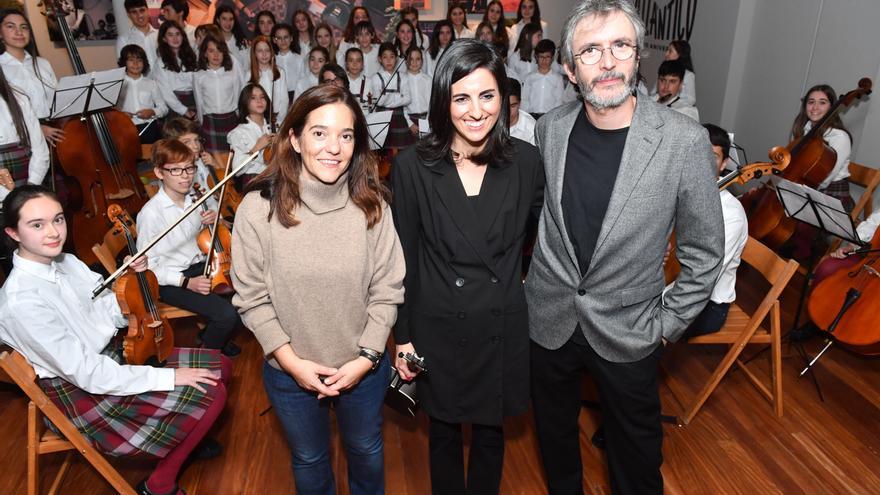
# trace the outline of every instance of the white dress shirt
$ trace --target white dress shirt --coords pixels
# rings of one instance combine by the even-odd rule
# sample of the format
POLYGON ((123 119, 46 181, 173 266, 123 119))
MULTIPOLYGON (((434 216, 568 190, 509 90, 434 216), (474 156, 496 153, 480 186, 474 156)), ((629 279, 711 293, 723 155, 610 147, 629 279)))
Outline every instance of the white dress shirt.
POLYGON ((424 62, 423 65, 423 71, 430 76, 433 76, 433 74, 441 57, 445 53, 446 49, 442 48, 438 50, 436 58, 432 57, 430 53, 425 47, 423 57, 424 62))
MULTIPOLYGON (((850 176, 848 167, 850 160, 852 145, 849 135, 841 129, 833 128, 828 128, 823 136, 824 140, 830 147, 836 151, 836 161, 832 170, 817 188, 820 190, 827 188, 830 183, 848 178, 850 176)), ((812 122, 808 121, 804 127, 805 134, 809 132, 812 127, 812 122)))
POLYGON ((280 124, 285 118, 290 103, 287 91, 287 79, 285 71, 282 67, 278 67, 279 73, 279 78, 274 80, 274 75, 271 69, 265 69, 260 71, 260 75, 259 84, 267 93, 272 103, 272 108, 273 112, 277 113, 277 122, 280 124))
MULTIPOLYGON (((248 117, 246 123, 239 124, 228 134, 227 139, 232 151, 234 152, 232 165, 233 169, 237 167, 252 153, 252 149, 260 137, 270 133, 269 124, 267 121, 261 126, 248 117)), ((262 153, 261 153, 243 169, 239 174, 258 174, 267 168, 262 153)))
POLYGON ((733 302, 736 297, 735 285, 737 269, 741 260, 741 255, 748 238, 748 221, 742 205, 730 192, 723 190, 720 194, 724 224, 725 242, 724 256, 721 269, 710 297, 711 301, 719 304, 733 302))
POLYGON ((519 116, 516 124, 510 127, 509 131, 511 136, 520 139, 533 145, 535 144, 535 128, 536 120, 527 112, 520 109, 518 113, 519 116))
POLYGON ((295 91, 297 82, 305 69, 305 64, 303 56, 288 50, 288 52, 283 54, 280 53, 276 55, 276 64, 285 70, 286 76, 287 91, 295 91))
POLYGON ((230 53, 240 65, 240 69, 244 75, 250 72, 250 48, 246 45, 242 48, 238 47, 234 36, 231 36, 226 42, 230 53))
POLYGON ((475 32, 470 29, 465 25, 460 32, 455 32, 455 39, 469 39, 475 37, 475 32))
POLYGON ((311 50, 312 45, 310 41, 304 41, 300 40, 297 38, 299 44, 301 57, 302 56, 306 60, 308 55, 310 48, 311 50))
POLYGON ((508 71, 508 76, 516 79, 524 84, 527 77, 531 74, 537 72, 537 64, 532 60, 522 60, 519 52, 513 52, 511 56, 508 57, 507 65, 508 71))
POLYGON ((411 100, 410 104, 405 108, 405 114, 427 113, 429 110, 429 106, 431 91, 432 78, 426 74, 422 72, 414 74, 407 71, 404 80, 406 82, 411 100))
POLYGON ((350 74, 347 72, 349 84, 349 89, 352 94, 362 102, 366 102, 370 93, 370 86, 364 73, 362 71, 356 78, 352 79, 350 74))
POLYGON ((295 98, 297 98, 310 88, 319 84, 318 77, 310 72, 311 71, 306 71, 299 80, 296 87, 295 98))
POLYGON ((197 71, 194 75, 194 90, 199 120, 201 121, 204 115, 213 114, 223 114, 236 111, 238 100, 242 87, 242 82, 239 72, 235 69, 228 71, 222 68, 216 70, 209 69, 197 71))
MULTIPOLYGON (((184 278, 182 273, 192 265, 205 260, 205 255, 199 249, 196 239, 202 228, 200 209, 190 214, 176 226, 147 253, 149 267, 155 274, 160 285, 171 286, 181 286, 184 278)), ((182 207, 177 205, 166 193, 163 185, 159 190, 144 206, 137 215, 138 238, 137 243, 138 250, 142 249, 153 239, 161 233, 193 203, 192 197, 187 195, 182 207)), ((217 205, 213 198, 207 200, 208 208, 216 210, 217 205)))
MULTIPOLYGON (((117 104, 117 108, 126 113, 133 114, 142 109, 152 109, 155 113, 154 118, 161 118, 168 114, 168 108, 157 82, 145 76, 134 79, 126 74, 117 104)), ((131 119, 136 126, 150 122, 153 119, 144 119, 132 114, 131 119)))
POLYGON ((157 42, 158 30, 149 24, 149 29, 146 34, 131 24, 128 29, 123 30, 118 33, 116 44, 116 53, 117 59, 121 54, 122 49, 127 45, 137 45, 144 49, 150 66, 155 65, 155 61, 157 57, 157 42))
POLYGON ((406 75, 396 73, 392 75, 383 69, 370 78, 370 87, 374 100, 381 95, 382 95, 378 100, 378 106, 389 108, 394 108, 405 107, 411 103, 411 97, 409 92, 409 88, 405 81, 406 75), (381 94, 384 86, 386 88, 385 93, 381 94))
POLYGON ((35 70, 32 56, 26 52, 23 62, 18 60, 7 51, 0 55, 0 65, 9 84, 14 88, 27 96, 31 107, 38 119, 48 118, 50 115, 52 100, 57 83, 56 75, 48 61, 41 57, 37 57, 35 70))
MULTIPOLYGON (((368 78, 380 70, 381 66, 379 58, 378 44, 371 44, 369 51, 367 51, 356 44, 354 44, 349 46, 349 48, 356 47, 362 51, 364 63, 362 73, 366 75, 368 78)), ((336 60, 337 64, 346 69, 345 60, 345 52, 340 45, 340 48, 336 53, 336 60)))
POLYGON ((193 92, 193 84, 194 72, 183 69, 179 72, 172 71, 166 68, 164 63, 161 59, 157 59, 156 65, 151 67, 150 75, 159 85, 160 91, 167 106, 176 113, 181 115, 185 114, 188 109, 179 99, 173 92, 178 91, 193 92))
MULTIPOLYGON (((520 33, 525 24, 524 20, 520 20, 515 24, 507 28, 509 43, 509 54, 512 54, 515 49, 518 39, 520 33)), ((549 37, 548 26, 547 21, 543 20, 540 22, 544 38, 545 37, 549 37)))
POLYGON ((541 114, 545 113, 563 103, 564 86, 564 82, 561 76, 551 69, 547 74, 543 74, 537 71, 530 74, 526 77, 522 87, 522 108, 528 112, 541 114))
POLYGON ((856 230, 860 240, 864 242, 870 242, 875 234, 880 223, 880 209, 872 213, 869 217, 858 225, 856 230))
MULTIPOLYGON (((680 94, 667 103, 659 103, 689 117, 698 122, 700 122, 698 109, 694 106, 687 103, 682 99, 680 94)), ((656 94, 651 97, 655 101, 659 101, 659 94, 656 94)))
MULTIPOLYGON (((15 91, 16 99, 21 109, 29 139, 31 155, 28 167, 28 184, 41 184, 49 168, 49 150, 38 120, 30 106, 26 96, 15 91)), ((18 134, 5 100, 0 97, 0 146, 20 142, 21 138, 18 134)), ((11 192, 0 184, 0 202, 11 192)))
POLYGON ((24 355, 39 378, 61 378, 91 394, 131 395, 152 391, 173 391, 175 373, 174 369, 143 366, 121 365, 101 353, 117 332, 117 327, 127 326, 126 318, 122 316, 114 293, 107 289, 92 301, 91 292, 102 280, 101 276, 89 270, 87 266, 70 254, 63 253, 48 265, 24 259, 16 252, 13 256, 14 269, 0 291, 0 339, 24 355))

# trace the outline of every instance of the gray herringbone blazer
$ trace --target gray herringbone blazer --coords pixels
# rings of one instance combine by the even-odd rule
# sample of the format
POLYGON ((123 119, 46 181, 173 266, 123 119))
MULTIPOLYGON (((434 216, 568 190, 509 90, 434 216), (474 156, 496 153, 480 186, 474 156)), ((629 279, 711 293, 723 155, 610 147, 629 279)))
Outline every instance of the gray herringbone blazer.
POLYGON ((698 123, 639 95, 615 184, 588 271, 583 278, 564 222, 561 198, 569 135, 584 104, 577 102, 558 107, 539 119, 536 129, 536 143, 542 156, 546 177, 545 201, 540 218, 537 242, 525 287, 529 310, 530 337, 537 345, 555 350, 568 341, 579 322, 587 340, 599 355, 613 362, 631 362, 649 355, 664 338, 674 342, 705 306, 718 275, 724 247, 723 219, 716 181, 715 163, 706 131, 698 123), (664 288, 663 259, 668 239, 674 227, 677 239, 677 256, 683 267, 674 287, 660 300, 664 288))

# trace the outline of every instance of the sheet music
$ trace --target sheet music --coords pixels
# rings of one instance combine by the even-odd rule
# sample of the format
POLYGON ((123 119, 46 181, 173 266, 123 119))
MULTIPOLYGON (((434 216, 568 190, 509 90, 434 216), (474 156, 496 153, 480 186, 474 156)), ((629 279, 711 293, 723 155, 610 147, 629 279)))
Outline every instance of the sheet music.
POLYGON ((370 149, 373 150, 381 149, 386 141, 393 112, 390 109, 385 111, 375 111, 366 115, 367 124, 370 137, 370 149))
POLYGON ((63 77, 59 81, 53 96, 51 116, 52 119, 74 115, 79 115, 86 112, 94 112, 115 106, 120 94, 125 73, 125 67, 110 70, 63 77), (85 108, 90 85, 94 86, 88 103, 89 109, 85 108))

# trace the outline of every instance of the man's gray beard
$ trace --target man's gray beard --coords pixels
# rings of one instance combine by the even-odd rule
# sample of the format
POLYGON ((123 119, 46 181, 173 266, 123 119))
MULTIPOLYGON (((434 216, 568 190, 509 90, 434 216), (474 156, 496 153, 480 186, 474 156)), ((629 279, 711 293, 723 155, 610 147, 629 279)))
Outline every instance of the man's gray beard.
MULTIPOLYGON (((625 78, 625 84, 626 90, 616 96, 610 97, 601 97, 595 94, 590 85, 578 79, 578 84, 581 94, 586 102, 592 106, 595 110, 603 110, 609 108, 615 108, 625 103, 635 90, 637 82, 637 69, 635 66, 628 78, 625 78)), ((616 78, 624 76, 621 72, 616 72, 606 73, 605 78, 616 78)), ((597 78, 592 81, 597 82, 601 79, 597 78)))

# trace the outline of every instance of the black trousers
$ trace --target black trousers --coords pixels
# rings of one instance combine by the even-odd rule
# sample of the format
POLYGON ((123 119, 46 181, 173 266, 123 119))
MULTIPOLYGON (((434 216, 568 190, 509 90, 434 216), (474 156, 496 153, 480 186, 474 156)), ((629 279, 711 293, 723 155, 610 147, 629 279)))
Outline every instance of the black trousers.
POLYGON ((581 382, 584 371, 589 371, 596 383, 601 403, 612 492, 616 494, 663 494, 663 484, 660 468, 662 464, 662 438, 661 413, 657 379, 659 359, 662 353, 662 344, 648 356, 638 361, 627 363, 617 363, 604 360, 589 346, 570 340, 557 350, 548 350, 532 342, 531 348, 531 366, 532 396, 538 441, 551 495, 583 494, 583 477, 578 420, 581 407, 581 382))
MULTIPOLYGON (((239 322, 239 316, 235 308, 228 299, 212 293, 207 295, 200 294, 185 288, 177 286, 159 286, 160 300, 167 303, 195 313, 206 318, 208 322, 203 338, 203 347, 213 349, 222 349, 231 337, 239 322)), ((190 267, 182 273, 187 277, 194 277, 202 275, 205 263, 198 263, 190 267)))
POLYGON ((503 464, 504 442, 502 427, 472 424, 471 444, 469 453, 467 477, 465 481, 461 423, 448 423, 430 417, 429 439, 431 488, 433 495, 490 495, 499 493, 503 464))
POLYGON ((729 303, 716 303, 710 300, 703 310, 689 326, 684 335, 684 338, 688 338, 718 332, 723 326, 726 321, 730 305, 729 303))

